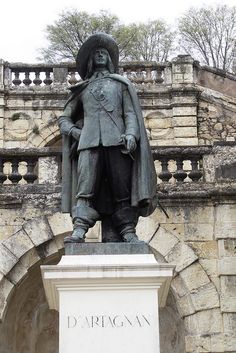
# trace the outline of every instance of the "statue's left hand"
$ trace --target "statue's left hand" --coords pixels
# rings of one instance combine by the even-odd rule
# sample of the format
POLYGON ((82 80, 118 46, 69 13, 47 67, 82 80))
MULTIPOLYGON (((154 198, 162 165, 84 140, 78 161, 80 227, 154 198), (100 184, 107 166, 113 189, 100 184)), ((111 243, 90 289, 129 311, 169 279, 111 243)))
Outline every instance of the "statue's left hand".
POLYGON ((136 148, 137 146, 135 137, 133 135, 129 135, 129 134, 125 136, 126 142, 126 147, 128 152, 133 152, 136 148))

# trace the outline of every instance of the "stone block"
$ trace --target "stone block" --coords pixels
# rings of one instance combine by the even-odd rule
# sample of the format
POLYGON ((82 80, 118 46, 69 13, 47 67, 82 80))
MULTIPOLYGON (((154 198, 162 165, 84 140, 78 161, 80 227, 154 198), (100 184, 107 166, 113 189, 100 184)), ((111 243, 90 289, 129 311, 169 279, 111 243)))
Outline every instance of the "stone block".
POLYGON ((220 204, 222 205, 217 205, 216 209, 216 213, 215 220, 216 218, 215 225, 215 235, 216 239, 232 238, 236 238, 236 234, 235 230, 236 224, 236 204, 220 204))
POLYGON ((223 320, 224 332, 230 334, 236 333, 236 313, 224 313, 223 316, 223 320))
POLYGON ((140 239, 141 239, 148 243, 158 229, 159 225, 158 221, 153 217, 154 218, 148 217, 139 217, 139 220, 136 228, 136 232, 139 238, 140 239))
POLYGON ((35 264, 41 260, 41 259, 35 248, 33 248, 27 252, 20 260, 20 262, 23 266, 24 267, 28 269, 35 265, 35 264))
POLYGON ((0 242, 1 242, 8 238, 13 234, 20 230, 23 227, 20 225, 0 225, 0 242))
POLYGON ((1 244, 0 245, 0 272, 4 274, 5 275, 7 275, 9 271, 13 268, 18 261, 18 258, 11 253, 6 247, 1 244))
POLYGON ((158 117, 154 119, 148 119, 147 123, 147 127, 151 129, 166 129, 171 127, 172 125, 172 119, 170 118, 158 118, 158 117))
POLYGON ((38 183, 41 184, 58 184, 59 182, 59 162, 57 157, 40 157, 38 161, 38 183))
POLYGON ((183 207, 183 209, 184 219, 185 223, 197 223, 197 224, 201 223, 205 224, 206 223, 212 223, 214 220, 214 207, 210 206, 205 206, 207 205, 202 206, 196 205, 193 206, 188 204, 187 206, 183 207))
POLYGON ((220 279, 218 275, 218 260, 216 259, 201 259, 200 257, 199 262, 200 264, 206 272, 210 279, 212 281, 216 288, 219 293, 220 290, 220 279))
POLYGON ((24 231, 25 230, 21 230, 19 231, 7 239, 3 242, 3 245, 7 248, 18 258, 19 258, 32 248, 34 247, 34 245, 28 236, 24 231))
MULTIPOLYGON (((3 129, 3 124, 4 124, 4 118, 2 118, 0 117, 0 129, 3 129)), ((1 116, 1 115, 0 115, 1 116)))
POLYGON ((220 259, 218 262, 218 274, 221 275, 236 275, 236 257, 225 257, 227 258, 220 259))
POLYGON ((160 139, 164 139, 168 140, 169 139, 173 139, 174 137, 173 130, 172 128, 168 128, 166 129, 152 129, 151 132, 151 139, 153 140, 158 139, 156 140, 160 139))
POLYGON ((213 239, 214 225, 210 223, 185 223, 184 226, 184 239, 188 241, 208 241, 213 239))
POLYGON ((197 257, 193 250, 188 246, 185 243, 179 242, 174 247, 171 251, 171 252, 167 254, 166 258, 167 262, 171 263, 176 265, 176 272, 180 272, 181 271, 190 265, 197 260, 197 257))
POLYGON ((191 297, 195 310, 198 311, 209 309, 216 308, 220 306, 219 300, 219 296, 215 287, 213 283, 209 283, 199 288, 191 293, 191 297))
POLYGON ((158 230, 152 239, 149 244, 163 256, 165 257, 175 246, 179 241, 179 239, 175 236, 160 226, 158 229, 158 230))
POLYGON ((209 335, 221 333, 223 328, 222 325, 222 316, 219 309, 215 307, 215 309, 206 310, 198 312, 192 315, 185 317, 185 325, 187 333, 187 334, 194 335, 198 334, 203 335, 209 335))
POLYGON ((203 353, 212 352, 224 352, 224 337, 222 333, 217 333, 219 334, 205 335, 188 335, 185 337, 186 345, 186 352, 199 352, 203 353))
POLYGON ((89 229, 86 235, 86 241, 89 242, 96 242, 101 241, 101 222, 96 222, 96 223, 93 227, 89 229))
POLYGON ((48 222, 50 226, 54 236, 62 235, 66 236, 71 234, 73 230, 73 225, 72 220, 69 213, 62 213, 58 212, 50 216, 47 216, 48 222))
POLYGON ((181 138, 186 137, 197 138, 197 127, 193 126, 189 127, 174 127, 174 134, 175 138, 181 138))
POLYGON ((219 239, 218 242, 218 248, 219 256, 220 258, 227 257, 234 257, 236 253, 236 239, 219 239))
POLYGON ((217 242, 213 240, 211 241, 198 241, 188 242, 188 243, 198 256, 199 258, 208 259, 216 259, 218 256, 218 249, 217 242))
POLYGON ((33 219, 23 224, 23 228, 28 235, 35 246, 37 246, 51 239, 52 239, 53 235, 50 227, 46 217, 39 217, 35 219, 33 219))
POLYGON ((196 290, 201 287, 210 283, 210 281, 207 275, 200 264, 196 262, 197 263, 194 263, 190 266, 184 269, 180 272, 180 276, 183 280, 187 288, 190 292, 196 290))
POLYGON ((235 353, 236 351, 236 335, 235 333, 233 334, 224 334, 224 350, 225 348, 224 352, 230 352, 235 353))
POLYGON ((220 276, 221 290, 220 296, 221 300, 221 311, 224 312, 235 312, 236 314, 236 275, 234 276, 220 276))
POLYGON ((178 310, 182 318, 183 317, 191 315, 196 312, 195 308, 193 304, 192 299, 190 294, 188 294, 176 300, 176 305, 177 303, 178 310))
POLYGON ((19 284, 20 281, 26 276, 28 272, 26 267, 22 265, 20 261, 19 261, 16 266, 13 267, 13 268, 8 274, 7 278, 14 284, 19 284))
POLYGON ((180 116, 180 117, 187 116, 196 116, 197 112, 197 110, 196 106, 188 107, 190 106, 180 106, 176 107, 173 107, 172 111, 173 113, 173 117, 180 116))
POLYGON ((189 292, 189 290, 186 285, 183 279, 178 275, 172 279, 171 283, 171 287, 175 294, 175 296, 181 297, 186 296, 189 292))
POLYGON ((178 238, 183 240, 184 236, 184 224, 182 223, 160 223, 160 226, 177 237, 178 238))
POLYGON ((180 137, 175 137, 175 144, 179 146, 197 146, 198 144, 198 138, 196 137, 186 137, 188 138, 180 137))
POLYGON ((173 119, 173 126, 176 127, 196 127, 197 125, 197 117, 195 116, 174 116, 173 119))
POLYGON ((5 278, 3 278, 0 283, 0 321, 4 319, 4 315, 6 311, 7 303, 10 297, 10 295, 14 286, 12 283, 5 278))

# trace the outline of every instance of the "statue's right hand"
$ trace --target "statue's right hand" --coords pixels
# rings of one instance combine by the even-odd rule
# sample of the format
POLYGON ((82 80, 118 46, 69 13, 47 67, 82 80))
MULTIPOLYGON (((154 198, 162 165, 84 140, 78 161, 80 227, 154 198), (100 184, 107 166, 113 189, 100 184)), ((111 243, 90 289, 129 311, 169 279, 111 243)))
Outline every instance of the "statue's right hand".
POLYGON ((71 134, 75 140, 79 141, 81 133, 81 129, 77 128, 78 127, 73 127, 71 131, 71 134))

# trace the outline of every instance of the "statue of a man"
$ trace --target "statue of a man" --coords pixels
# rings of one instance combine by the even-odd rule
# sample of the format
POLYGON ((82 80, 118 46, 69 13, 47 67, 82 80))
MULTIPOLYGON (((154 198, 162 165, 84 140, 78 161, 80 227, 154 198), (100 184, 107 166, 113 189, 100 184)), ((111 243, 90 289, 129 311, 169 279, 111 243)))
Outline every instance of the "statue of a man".
POLYGON ((65 238, 65 242, 84 242, 88 229, 94 225, 97 221, 109 216, 114 227, 123 241, 132 243, 139 242, 135 229, 139 215, 148 216, 156 207, 156 174, 137 95, 130 81, 118 74, 118 63, 119 55, 118 46, 111 36, 104 33, 96 33, 88 38, 79 50, 77 57, 77 69, 83 81, 70 88, 71 94, 59 119, 59 124, 63 139, 63 189, 62 193, 63 211, 72 213, 74 228, 72 235, 65 238))

